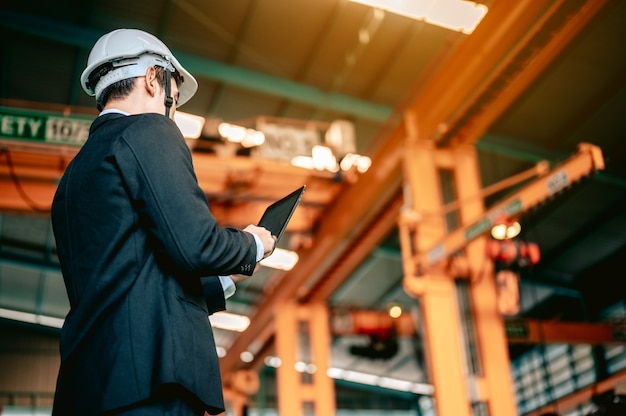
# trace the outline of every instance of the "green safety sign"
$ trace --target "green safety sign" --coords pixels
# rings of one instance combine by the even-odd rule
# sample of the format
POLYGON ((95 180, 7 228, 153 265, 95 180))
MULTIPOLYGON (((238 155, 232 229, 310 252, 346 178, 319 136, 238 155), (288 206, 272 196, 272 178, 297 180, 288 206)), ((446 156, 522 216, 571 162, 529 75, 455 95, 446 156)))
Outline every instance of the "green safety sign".
POLYGON ((494 211, 490 211, 488 215, 483 219, 472 225, 465 230, 465 240, 469 242, 475 238, 491 229, 494 224, 494 221, 503 215, 510 217, 522 211, 522 202, 520 198, 515 199, 503 208, 494 211))
POLYGON ((530 331, 529 327, 527 323, 523 321, 505 321, 505 330, 507 338, 512 339, 528 339, 529 337, 530 331))
POLYGON ((58 114, 21 110, 10 108, 0 107, 0 139, 10 139, 48 143, 71 145, 82 145, 87 139, 89 131, 93 118, 72 116, 68 117, 58 114))

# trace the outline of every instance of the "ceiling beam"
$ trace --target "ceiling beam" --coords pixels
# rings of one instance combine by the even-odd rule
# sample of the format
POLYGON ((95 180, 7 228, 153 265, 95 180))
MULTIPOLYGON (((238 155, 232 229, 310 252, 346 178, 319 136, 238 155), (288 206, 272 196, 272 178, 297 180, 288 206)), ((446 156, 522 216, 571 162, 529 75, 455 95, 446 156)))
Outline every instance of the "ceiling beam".
POLYGON ((254 71, 238 66, 231 65, 194 55, 181 52, 173 52, 187 68, 193 74, 251 90, 305 104, 312 106, 331 110, 378 122, 383 122, 390 116, 392 108, 384 105, 364 101, 339 93, 326 92, 316 87, 296 82, 283 78, 254 71))
POLYGON ((555 153, 531 144, 527 142, 522 142, 505 136, 488 133, 482 136, 480 140, 476 143, 476 149, 498 154, 516 160, 527 161, 534 164, 546 160, 551 161, 561 159, 566 155, 555 153))
MULTIPOLYGON (((361 118, 378 122, 383 122, 388 119, 392 111, 391 107, 381 104, 366 101, 343 94, 327 92, 313 86, 297 82, 284 78, 255 71, 239 66, 226 64, 221 62, 182 51, 171 49, 173 53, 186 69, 197 77, 202 77, 258 92, 321 108, 327 109, 361 118)), ((0 21, 0 27, 50 40, 83 49, 90 50, 93 45, 104 32, 91 28, 86 28, 60 21, 0 8, 0 13, 3 17, 0 21)))
POLYGON ((415 115, 421 130, 420 134, 423 139, 431 139, 443 146, 449 142, 472 144, 479 140, 493 122, 498 119, 555 60, 564 49, 606 4, 607 0, 553 1, 517 1, 514 8, 507 2, 495 1, 483 21, 450 58, 445 66, 426 85, 421 93, 420 98, 410 109, 415 115))
MULTIPOLYGON (((242 228, 260 218, 267 206, 306 183, 307 189, 300 205, 291 220, 287 229, 287 233, 309 233, 322 214, 335 198, 343 186, 335 174, 305 169, 260 158, 239 156, 228 157, 192 151, 194 168, 199 184, 210 201, 212 213, 222 225, 242 228)), ((52 200, 63 172, 80 147, 38 143, 0 139, 0 212, 37 212, 49 215, 52 200)))

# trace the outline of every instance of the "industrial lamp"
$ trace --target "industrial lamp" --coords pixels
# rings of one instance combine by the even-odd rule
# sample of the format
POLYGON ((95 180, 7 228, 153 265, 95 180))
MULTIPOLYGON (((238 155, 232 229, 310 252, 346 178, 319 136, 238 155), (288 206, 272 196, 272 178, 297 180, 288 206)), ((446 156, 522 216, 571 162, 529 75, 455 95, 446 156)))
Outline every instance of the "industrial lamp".
POLYGON ((492 239, 488 241, 486 246, 487 256, 491 259, 503 265, 515 265, 521 267, 538 264, 540 257, 540 251, 538 245, 532 242, 527 242, 516 239, 522 230, 519 221, 504 219, 495 222, 491 230, 491 235, 492 239))
POLYGON ((521 226, 518 221, 507 219, 499 219, 491 229, 491 235, 493 239, 489 240, 486 245, 487 257, 496 262, 496 274, 497 302, 501 315, 514 316, 520 312, 520 280, 519 269, 537 264, 540 259, 540 253, 539 246, 535 243, 528 243, 515 238, 521 233, 521 226))
POLYGON ((521 224, 517 221, 503 221, 494 225, 491 230, 491 235, 494 239, 499 240, 512 239, 519 235, 521 231, 521 224))

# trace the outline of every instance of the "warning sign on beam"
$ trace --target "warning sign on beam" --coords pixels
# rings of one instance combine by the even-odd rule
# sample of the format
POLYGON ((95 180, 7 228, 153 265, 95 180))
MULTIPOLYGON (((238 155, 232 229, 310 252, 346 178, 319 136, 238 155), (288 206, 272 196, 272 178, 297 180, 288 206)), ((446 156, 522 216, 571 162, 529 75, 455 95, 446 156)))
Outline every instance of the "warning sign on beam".
POLYGON ((265 142, 261 145, 253 149, 252 154, 253 156, 271 160, 290 162, 295 156, 311 156, 313 147, 320 144, 320 133, 316 130, 299 128, 287 125, 283 125, 270 123, 265 123, 257 128, 265 134, 265 142))
POLYGON ((25 110, 19 110, 0 107, 0 138, 5 139, 10 139, 80 146, 86 141, 93 118, 72 116, 66 117, 61 115, 25 110))

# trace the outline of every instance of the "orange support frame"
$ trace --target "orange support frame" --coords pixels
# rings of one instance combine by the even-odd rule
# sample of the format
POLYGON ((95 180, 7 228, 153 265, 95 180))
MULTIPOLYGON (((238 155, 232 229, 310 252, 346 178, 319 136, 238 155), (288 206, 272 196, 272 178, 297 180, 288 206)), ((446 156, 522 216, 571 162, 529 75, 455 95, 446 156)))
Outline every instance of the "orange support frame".
POLYGON ((440 193, 436 161, 437 151, 431 143, 417 140, 413 137, 409 139, 405 151, 405 174, 408 190, 405 194, 405 209, 400 219, 399 225, 404 271, 403 283, 407 293, 419 299, 430 380, 434 384, 437 414, 443 416, 467 416, 471 414, 465 382, 466 374, 461 358, 463 356, 460 323, 455 293, 454 281, 441 270, 432 269, 426 276, 418 273, 413 254, 417 250, 423 249, 443 237, 445 226, 442 216, 433 217, 416 227, 421 212, 440 212, 442 199, 440 193))
MULTIPOLYGON (((487 236, 482 235, 466 245, 465 254, 469 269, 467 277, 470 278, 469 291, 475 329, 479 363, 480 365, 479 374, 475 374, 476 387, 474 400, 486 403, 489 415, 516 415, 515 399, 512 388, 513 383, 511 375, 507 341, 503 318, 498 307, 497 292, 492 263, 485 258, 487 236)), ((466 144, 454 150, 455 181, 457 185, 458 199, 467 202, 461 205, 459 212, 463 225, 470 219, 482 214, 485 210, 481 199, 473 198, 481 192, 480 172, 475 147, 466 144)))
MULTIPOLYGON (((439 169, 443 167, 454 172, 459 200, 475 201, 462 205, 459 210, 462 221, 477 216, 484 210, 480 198, 471 198, 481 192, 477 159, 473 146, 464 146, 450 150, 436 149, 432 142, 420 140, 414 135, 408 138, 405 150, 406 205, 399 222, 400 236, 405 277, 403 282, 407 293, 419 299, 431 381, 435 389, 435 403, 438 416, 468 416, 472 414, 471 403, 483 402, 490 415, 516 415, 503 320, 497 307, 496 290, 491 268, 484 255, 484 240, 479 238, 470 243, 465 249, 466 277, 473 271, 481 270, 483 274, 470 279, 469 292, 478 352, 480 374, 471 374, 464 358, 470 353, 465 349, 464 330, 458 308, 457 291, 454 279, 458 271, 453 275, 451 269, 442 264, 422 270, 415 254, 426 250, 445 238, 446 227, 443 213, 442 199, 439 183, 439 169)), ((415 132, 414 125, 407 125, 408 132, 415 132)))
MULTIPOLYGON (((404 269, 404 285, 407 292, 420 300, 432 382, 435 388, 437 412, 442 416, 463 416, 471 414, 469 403, 483 403, 489 415, 516 415, 509 365, 506 333, 503 318, 498 307, 497 292, 492 263, 485 256, 486 235, 498 213, 519 214, 566 188, 583 177, 605 167, 599 147, 584 143, 580 145, 578 154, 547 172, 486 212, 481 197, 480 178, 476 152, 472 145, 460 145, 453 149, 437 149, 432 142, 418 139, 411 118, 407 117, 407 131, 414 133, 407 138, 404 167, 407 180, 404 209, 399 221, 399 227, 404 269), (447 234, 445 222, 445 211, 440 193, 438 171, 442 168, 453 171, 457 193, 458 211, 462 226, 447 234), (469 300, 471 311, 470 328, 463 327, 459 316, 454 277, 469 277, 469 300), (470 353, 463 348, 465 328, 475 334, 477 368, 473 375, 460 359, 470 353)), ((598 338, 607 338, 606 334, 597 334, 598 338)))
POLYGON ((275 311, 276 333, 275 339, 276 351, 281 363, 277 370, 278 396, 278 409, 280 415, 300 415, 304 414, 325 415, 331 415, 335 413, 335 396, 333 380, 327 375, 328 367, 330 360, 330 347, 331 343, 330 334, 329 315, 326 305, 321 302, 310 303, 305 305, 301 305, 287 301, 278 305, 275 311), (301 372, 296 370, 296 365, 300 362, 308 366, 312 364, 309 371, 301 372))

